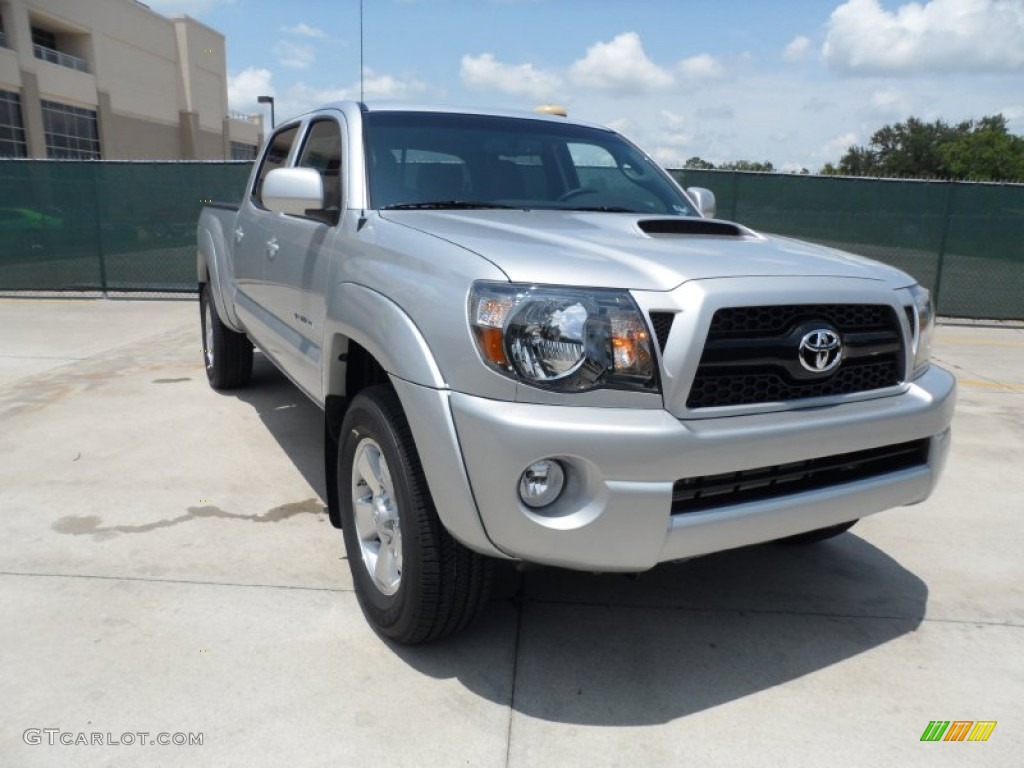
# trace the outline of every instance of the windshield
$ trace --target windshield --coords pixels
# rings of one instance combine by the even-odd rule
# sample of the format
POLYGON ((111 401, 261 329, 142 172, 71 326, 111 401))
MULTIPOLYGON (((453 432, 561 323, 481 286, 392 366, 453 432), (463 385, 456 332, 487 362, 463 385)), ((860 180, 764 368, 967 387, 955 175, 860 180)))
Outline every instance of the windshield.
POLYGON ((371 207, 380 209, 499 208, 584 210, 690 216, 697 215, 688 200, 657 166, 633 145, 611 131, 566 123, 520 118, 420 112, 370 112, 366 117, 371 207))

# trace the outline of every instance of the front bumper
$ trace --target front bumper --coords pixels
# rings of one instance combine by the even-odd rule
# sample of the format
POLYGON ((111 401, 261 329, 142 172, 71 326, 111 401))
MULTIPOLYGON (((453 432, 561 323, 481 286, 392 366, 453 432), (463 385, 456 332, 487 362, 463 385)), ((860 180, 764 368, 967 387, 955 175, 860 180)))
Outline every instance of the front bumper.
POLYGON ((902 394, 829 406, 741 416, 681 421, 664 410, 576 407, 500 402, 452 392, 448 400, 471 489, 488 540, 503 554, 527 561, 583 570, 608 571, 642 571, 662 562, 763 542, 856 519, 892 507, 921 502, 933 491, 948 454, 955 397, 955 379, 934 365, 902 394), (721 474, 876 448, 918 439, 930 440, 927 463, 869 478, 768 499, 672 515, 673 484, 680 478, 721 474), (520 503, 517 490, 521 471, 544 458, 557 458, 569 469, 566 490, 555 504, 539 513, 520 503))

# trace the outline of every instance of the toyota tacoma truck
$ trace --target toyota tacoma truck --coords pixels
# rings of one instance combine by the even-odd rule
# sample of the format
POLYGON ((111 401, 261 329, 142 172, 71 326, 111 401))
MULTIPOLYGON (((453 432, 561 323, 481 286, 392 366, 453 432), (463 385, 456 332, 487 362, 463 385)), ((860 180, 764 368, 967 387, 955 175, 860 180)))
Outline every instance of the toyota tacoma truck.
POLYGON ((837 250, 764 234, 714 217, 714 197, 707 189, 686 189, 617 132, 556 115, 434 107, 376 106, 335 103, 281 124, 266 141, 239 206, 207 205, 198 223, 198 279, 204 362, 211 386, 224 390, 248 384, 255 347, 324 411, 327 513, 342 535, 360 607, 376 631, 404 643, 426 642, 463 628, 486 602, 492 567, 500 559, 595 572, 641 572, 661 563, 773 540, 816 541, 840 534, 865 515, 925 500, 933 490, 948 454, 955 395, 954 376, 929 362, 935 315, 928 291, 897 269, 837 250))

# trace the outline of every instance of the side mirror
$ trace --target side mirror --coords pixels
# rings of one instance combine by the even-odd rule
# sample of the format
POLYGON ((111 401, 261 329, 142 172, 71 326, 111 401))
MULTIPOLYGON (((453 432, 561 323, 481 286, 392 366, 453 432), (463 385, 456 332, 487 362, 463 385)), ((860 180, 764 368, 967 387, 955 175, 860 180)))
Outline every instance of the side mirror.
POLYGON ((696 204, 699 211, 704 217, 711 218, 715 217, 716 213, 716 202, 714 194, 709 189, 698 187, 689 187, 686 191, 696 204))
POLYGON ((298 216, 307 216, 309 211, 318 211, 324 208, 324 194, 322 178, 319 172, 311 168, 279 168, 270 171, 264 180, 261 193, 262 204, 271 211, 298 216))

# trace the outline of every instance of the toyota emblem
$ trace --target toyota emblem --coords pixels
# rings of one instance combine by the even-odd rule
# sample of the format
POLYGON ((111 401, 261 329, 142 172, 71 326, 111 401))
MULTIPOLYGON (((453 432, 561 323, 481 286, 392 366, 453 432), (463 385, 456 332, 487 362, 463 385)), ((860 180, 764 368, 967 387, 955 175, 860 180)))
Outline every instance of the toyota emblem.
POLYGON ((811 331, 803 336, 800 343, 798 353, 800 363, 804 369, 812 373, 823 374, 833 371, 840 365, 843 357, 843 348, 841 338, 836 331, 825 328, 820 328, 811 331))

